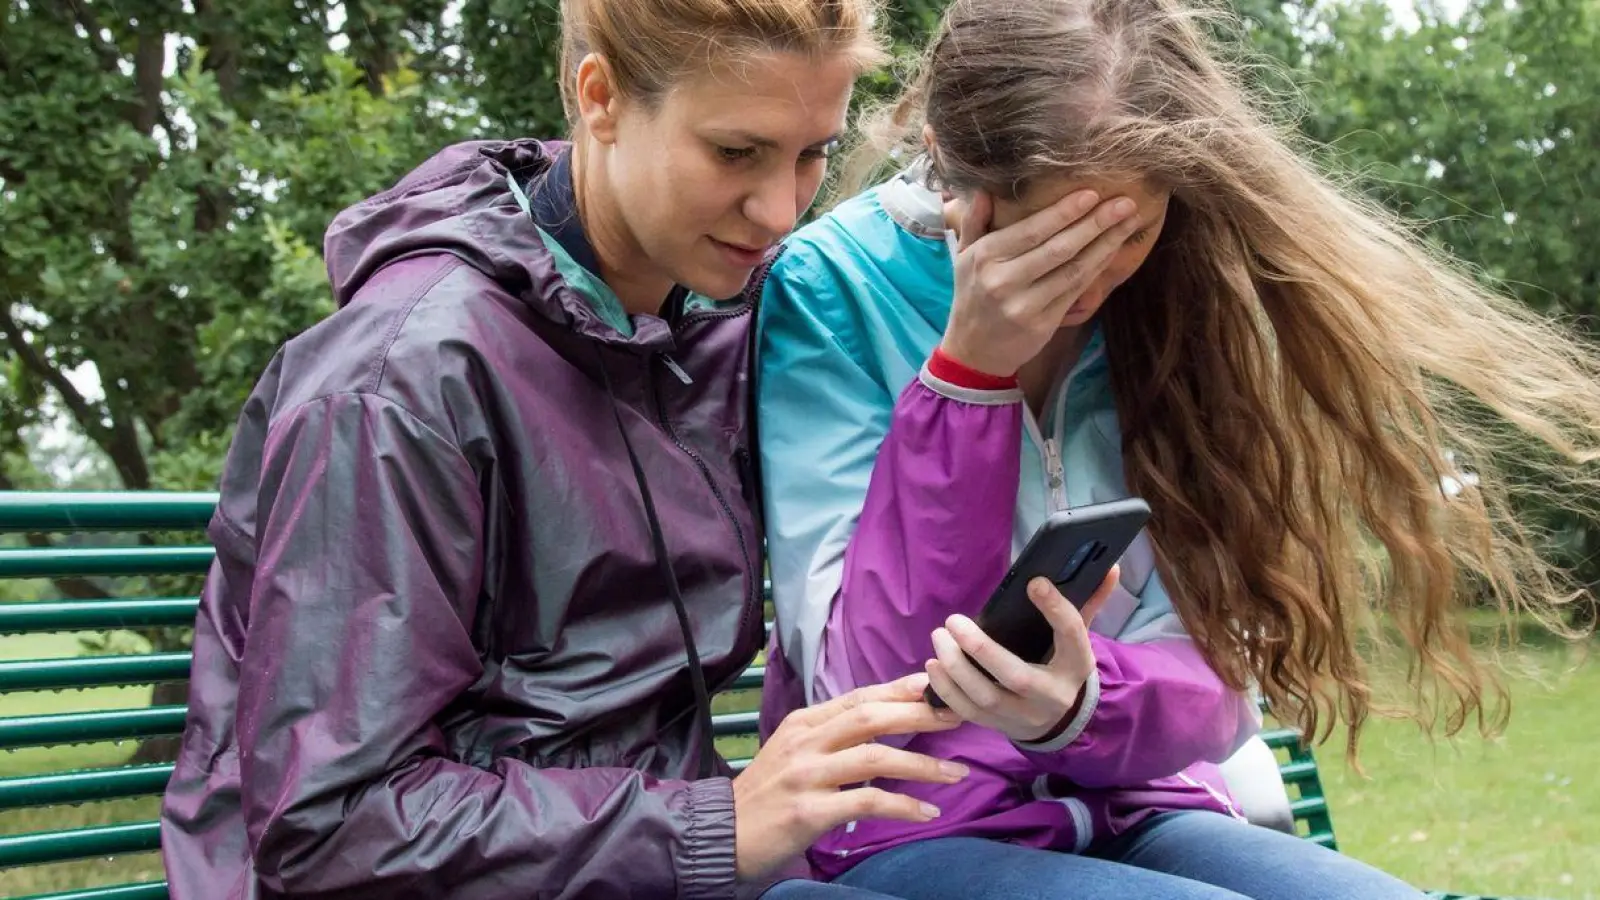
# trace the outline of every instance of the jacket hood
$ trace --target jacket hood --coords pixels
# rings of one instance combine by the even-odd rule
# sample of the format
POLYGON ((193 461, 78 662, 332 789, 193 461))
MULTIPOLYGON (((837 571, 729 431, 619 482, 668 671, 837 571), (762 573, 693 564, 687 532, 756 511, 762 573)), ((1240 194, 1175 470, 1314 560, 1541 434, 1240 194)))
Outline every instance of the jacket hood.
POLYGON ((507 177, 521 182, 544 171, 565 143, 529 140, 468 142, 446 147, 387 190, 342 211, 329 226, 324 240, 324 256, 337 305, 346 306, 375 274, 388 265, 412 257, 446 253, 457 257, 523 300, 539 314, 575 332, 606 343, 651 348, 670 342, 670 328, 657 316, 634 316, 634 334, 626 337, 598 316, 590 299, 570 286, 561 275, 536 226, 518 206, 507 177))

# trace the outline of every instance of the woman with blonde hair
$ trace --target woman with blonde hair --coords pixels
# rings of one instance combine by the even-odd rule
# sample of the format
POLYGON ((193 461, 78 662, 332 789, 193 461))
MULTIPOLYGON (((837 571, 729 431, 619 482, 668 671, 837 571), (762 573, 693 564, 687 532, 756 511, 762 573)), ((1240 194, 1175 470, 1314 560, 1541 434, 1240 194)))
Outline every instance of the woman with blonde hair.
POLYGON ((954 0, 909 90, 875 130, 910 166, 798 232, 766 281, 759 402, 777 621, 768 669, 767 721, 866 685, 926 670, 935 693, 967 722, 958 730, 888 740, 892 746, 968 764, 972 775, 957 785, 876 784, 938 805, 943 815, 925 823, 855 821, 826 834, 810 855, 824 877, 909 898, 1419 898, 1417 891, 1357 861, 1280 832, 1247 824, 1220 769, 1260 728, 1252 691, 1315 737, 1342 715, 1353 742, 1378 700, 1362 639, 1373 623, 1396 630, 1412 657, 1417 717, 1455 731, 1474 719, 1492 728, 1504 711, 1497 679, 1475 656, 1461 612, 1471 591, 1486 592, 1505 610, 1547 610, 1564 588, 1513 517, 1506 465, 1531 466, 1579 503, 1600 438, 1600 365, 1589 348, 1479 284, 1373 204, 1335 186, 1257 108, 1213 39, 1226 18, 1175 0, 954 0), (1148 500, 1154 518, 1121 562, 1117 585, 1079 611, 1041 580, 1032 597, 1055 634, 1045 660, 1022 660, 994 644, 972 621, 1026 540, 1053 511, 1132 496, 1148 500), (1476 486, 1445 499, 1452 450, 1480 476, 1476 486))
POLYGON ((903 794, 852 786, 882 778, 953 780, 932 758, 879 752, 872 737, 952 727, 919 699, 926 676, 870 686, 794 715, 738 778, 714 751, 709 696, 748 667, 762 644, 762 544, 754 502, 748 380, 754 300, 771 251, 814 199, 858 75, 881 58, 871 0, 564 0, 563 76, 573 140, 488 142, 447 148, 389 190, 340 214, 327 233, 326 258, 339 310, 283 348, 244 407, 210 533, 217 550, 197 618, 189 720, 161 814, 164 862, 174 900, 612 898, 852 897, 867 893, 811 881, 800 852, 827 827, 864 816, 926 820, 925 804, 903 794))

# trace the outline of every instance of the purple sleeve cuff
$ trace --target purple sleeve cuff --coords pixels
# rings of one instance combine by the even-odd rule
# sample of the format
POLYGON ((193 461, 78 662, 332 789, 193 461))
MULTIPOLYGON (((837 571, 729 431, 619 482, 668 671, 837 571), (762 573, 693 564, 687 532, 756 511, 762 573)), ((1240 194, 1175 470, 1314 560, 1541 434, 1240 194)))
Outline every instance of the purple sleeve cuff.
POLYGON ((1084 733, 1099 706, 1101 695, 1100 679, 1098 670, 1090 674, 1082 689, 1083 693, 1082 700, 1071 720, 1060 733, 1041 742, 1015 742, 1017 747, 1025 752, 1049 754, 1064 749, 1084 733))
POLYGON ((1254 729, 1256 721, 1247 698, 1225 686, 1190 640, 1175 639, 1130 645, 1092 632, 1090 638, 1096 657, 1096 672, 1086 685, 1082 709, 1062 734, 1041 745, 1017 744, 1043 771, 1064 776, 1085 787, 1139 784, 1176 774, 1201 761, 1219 762, 1227 758, 1254 729))

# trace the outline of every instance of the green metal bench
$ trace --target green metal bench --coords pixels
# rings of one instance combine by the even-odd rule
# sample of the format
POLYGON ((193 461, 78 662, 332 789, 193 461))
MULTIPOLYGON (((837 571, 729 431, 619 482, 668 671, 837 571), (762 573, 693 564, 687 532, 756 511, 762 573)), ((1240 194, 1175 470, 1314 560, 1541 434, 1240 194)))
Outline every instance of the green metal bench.
MULTIPOLYGON (((216 499, 214 494, 104 493, 0 493, 0 569, 0 579, 96 579, 97 585, 150 576, 188 576, 195 585, 214 557, 202 534, 216 499), (182 544, 152 542, 152 534, 166 541, 189 538, 182 544)), ((17 867, 71 864, 93 875, 103 862, 141 854, 159 874, 156 802, 172 770, 171 763, 114 764, 92 769, 61 770, 56 763, 30 764, 0 778, 0 882, 17 867), (132 820, 65 827, 40 827, 38 818, 60 808, 145 798, 132 820)), ((192 625, 197 598, 153 596, 148 587, 127 597, 0 602, 0 637, 62 633, 89 634, 192 625)), ((188 678, 189 653, 170 651, 12 660, 0 655, 0 696, 181 682, 188 678)), ((186 707, 169 704, 0 717, 0 749, 11 752, 109 742, 133 742, 181 734, 186 707)), ((1278 756, 1299 833, 1307 840, 1338 849, 1315 758, 1291 729, 1275 729, 1265 739, 1278 756)), ((756 708, 763 671, 756 665, 716 702, 715 730, 725 755, 741 767, 756 747, 756 708)), ((31 895, 24 900, 167 900, 164 881, 147 880, 31 895)), ((81 595, 85 582, 73 581, 81 595)))

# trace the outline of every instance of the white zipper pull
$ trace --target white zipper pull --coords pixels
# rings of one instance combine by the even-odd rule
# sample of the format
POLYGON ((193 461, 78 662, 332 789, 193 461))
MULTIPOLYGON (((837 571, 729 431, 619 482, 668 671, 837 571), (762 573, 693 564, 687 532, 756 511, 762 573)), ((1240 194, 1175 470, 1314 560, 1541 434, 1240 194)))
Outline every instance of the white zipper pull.
POLYGON ((1066 499, 1064 471, 1056 438, 1051 437, 1045 441, 1048 483, 1052 494, 1052 503, 1057 510, 1066 508, 1066 499))
POLYGON ((662 354, 662 359, 669 370, 685 385, 693 385, 692 379, 689 375, 670 355, 662 354))

